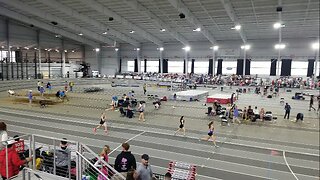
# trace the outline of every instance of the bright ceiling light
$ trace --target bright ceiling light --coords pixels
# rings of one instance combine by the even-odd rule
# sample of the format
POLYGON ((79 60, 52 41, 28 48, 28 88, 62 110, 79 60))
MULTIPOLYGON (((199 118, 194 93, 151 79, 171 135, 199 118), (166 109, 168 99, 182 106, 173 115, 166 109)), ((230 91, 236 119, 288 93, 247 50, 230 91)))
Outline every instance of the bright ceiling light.
POLYGON ((283 49, 287 46, 284 44, 277 44, 273 47, 276 49, 283 49))
POLYGON ((54 51, 59 52, 59 50, 57 49, 54 51))
POLYGON ((195 29, 192 30, 195 32, 200 32, 201 30, 201 28, 199 27, 195 29))
POLYGON ((278 22, 273 25, 274 29, 277 29, 285 27, 285 25, 278 22))
POLYGON ((136 51, 140 51, 140 48, 136 48, 136 51))
POLYGON ((191 47, 189 46, 184 46, 186 47, 182 48, 183 49, 187 52, 191 50, 191 47))
POLYGON ((115 48, 116 53, 119 49, 117 48, 115 48))
POLYGON ((95 48, 95 51, 98 52, 100 51, 100 48, 95 48))
POLYGON ((74 50, 70 51, 73 53, 76 51, 74 50))
POLYGON ((162 51, 165 49, 162 47, 160 47, 159 50, 162 51))
POLYGON ((136 31, 131 30, 130 33, 134 33, 136 31))
POLYGON ((23 47, 28 50, 30 49, 28 47, 23 47))
POLYGON ((101 33, 105 35, 108 33, 106 32, 101 33))
POLYGON ((319 49, 319 42, 315 43, 312 44, 312 49, 317 50, 319 49))
POLYGON ((61 38, 61 35, 57 34, 54 36, 57 38, 61 38))
POLYGON ((241 29, 241 25, 237 25, 233 27, 230 29, 236 30, 240 30, 241 29))
POLYGON ((44 49, 46 51, 49 49, 44 49))
POLYGON ((212 47, 209 48, 215 51, 217 51, 219 48, 220 47, 216 45, 212 47))
POLYGON ((162 32, 165 32, 167 30, 163 28, 159 30, 162 32))
POLYGON ((82 36, 84 34, 80 33, 78 35, 82 36))
POLYGON ((37 48, 34 48, 34 50, 37 50, 37 48))
POLYGON ((48 49, 49 53, 51 50, 52 49, 48 49))
POLYGON ((242 44, 241 49, 248 50, 252 47, 249 45, 243 45, 242 44))
POLYGON ((64 50, 64 52, 67 52, 67 50, 64 50))

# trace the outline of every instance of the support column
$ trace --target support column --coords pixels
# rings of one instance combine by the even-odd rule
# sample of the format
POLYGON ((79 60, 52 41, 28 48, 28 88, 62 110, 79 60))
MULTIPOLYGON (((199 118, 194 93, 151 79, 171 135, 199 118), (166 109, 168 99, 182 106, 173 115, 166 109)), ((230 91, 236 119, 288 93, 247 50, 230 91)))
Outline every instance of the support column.
POLYGON ((319 55, 319 49, 316 50, 315 64, 314 73, 314 77, 317 77, 319 75, 320 76, 319 70, 320 72, 320 70, 317 66, 319 62, 320 64, 319 55))
POLYGON ((245 74, 246 66, 246 49, 244 49, 244 54, 243 67, 243 76, 247 75, 245 74))
POLYGON ((62 44, 61 57, 61 61, 62 59, 61 64, 61 77, 64 78, 65 78, 65 73, 66 75, 65 71, 65 67, 66 55, 64 44, 64 39, 62 39, 62 44))
POLYGON ((39 59, 38 64, 38 73, 41 74, 42 74, 41 69, 41 56, 40 41, 40 30, 37 30, 37 44, 38 52, 39 56, 38 54, 38 61, 39 59))
POLYGON ((50 68, 51 64, 50 51, 48 51, 48 76, 50 80, 51 76, 51 66, 50 68))
POLYGON ((216 64, 216 53, 213 47, 212 49, 213 53, 212 51, 213 59, 213 64, 212 69, 213 67, 212 72, 213 74, 211 75, 215 76, 216 72, 215 74, 216 64))
POLYGON ((103 46, 99 45, 99 49, 101 50, 97 51, 96 50, 96 54, 98 63, 98 69, 100 76, 102 73, 102 47, 103 46))
POLYGON ((188 72, 188 65, 189 59, 188 61, 189 56, 188 51, 185 51, 185 73, 187 76, 188 72))
POLYGON ((160 65, 159 63, 160 69, 160 73, 162 76, 163 72, 163 51, 161 50, 159 50, 160 60, 160 65))
POLYGON ((119 49, 114 51, 116 52, 117 66, 116 73, 121 73, 121 67, 120 58, 121 60, 120 48, 116 48, 119 49))
POLYGON ((9 79, 9 68, 8 64, 9 64, 11 58, 9 57, 11 57, 10 54, 10 43, 9 28, 9 19, 6 19, 6 37, 7 51, 6 66, 6 77, 8 81, 9 79))
POLYGON ((137 55, 138 71, 138 73, 141 73, 141 62, 140 51, 142 51, 137 49, 136 51, 137 55))

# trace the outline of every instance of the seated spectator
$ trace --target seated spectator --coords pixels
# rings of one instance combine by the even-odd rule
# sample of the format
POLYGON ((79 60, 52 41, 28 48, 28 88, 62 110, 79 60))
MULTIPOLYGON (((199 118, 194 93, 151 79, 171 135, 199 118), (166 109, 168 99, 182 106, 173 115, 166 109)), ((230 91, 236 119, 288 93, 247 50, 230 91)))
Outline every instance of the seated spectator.
POLYGON ((32 157, 29 157, 24 160, 21 160, 18 154, 13 145, 16 142, 13 140, 8 140, 7 142, 6 140, 7 148, 8 149, 4 148, 0 153, 0 173, 2 177, 2 179, 8 179, 14 176, 19 174, 19 170, 20 166, 29 162, 32 160, 32 157), (8 168, 7 170, 6 165, 8 163, 8 168), (8 162, 6 159, 6 155, 8 158, 8 162), (7 156, 6 153, 6 152, 8 152, 7 156), (7 173, 8 170, 8 175, 7 173))
POLYGON ((127 106, 127 110, 126 115, 128 118, 132 118, 134 114, 133 111, 133 110, 130 104, 127 106))
POLYGON ((253 119, 254 113, 252 108, 250 107, 252 106, 249 106, 247 112, 247 116, 249 120, 253 121, 253 119))
POLYGON ((122 116, 126 116, 126 113, 123 107, 121 105, 119 108, 119 111, 122 116))
POLYGON ((58 90, 55 95, 57 98, 60 98, 60 90, 58 90))
POLYGON ((157 101, 153 102, 153 104, 155 108, 155 109, 159 109, 161 105, 161 100, 155 100, 157 101))

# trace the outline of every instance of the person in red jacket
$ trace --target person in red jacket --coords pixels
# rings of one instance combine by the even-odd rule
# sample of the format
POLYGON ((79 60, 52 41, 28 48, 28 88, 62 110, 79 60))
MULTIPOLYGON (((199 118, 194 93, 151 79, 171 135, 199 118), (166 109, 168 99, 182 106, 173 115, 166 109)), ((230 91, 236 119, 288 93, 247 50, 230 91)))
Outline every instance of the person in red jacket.
POLYGON ((25 160, 21 160, 13 145, 15 141, 13 140, 8 140, 7 143, 7 148, 2 149, 0 153, 0 173, 2 177, 3 180, 10 178, 18 174, 19 172, 19 167, 24 164, 30 162, 32 159, 32 157, 26 158, 25 160), (8 175, 7 173, 6 162, 7 164, 6 157, 6 151, 8 154, 8 175))

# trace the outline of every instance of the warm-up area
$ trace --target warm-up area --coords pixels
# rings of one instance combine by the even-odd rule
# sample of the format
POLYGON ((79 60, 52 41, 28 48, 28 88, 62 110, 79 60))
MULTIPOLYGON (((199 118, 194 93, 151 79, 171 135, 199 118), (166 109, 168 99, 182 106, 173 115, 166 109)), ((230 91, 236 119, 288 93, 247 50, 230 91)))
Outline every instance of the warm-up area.
POLYGON ((318 180, 320 176, 320 115, 319 0, 54 0, 0 0, 0 180, 198 180, 318 180))

